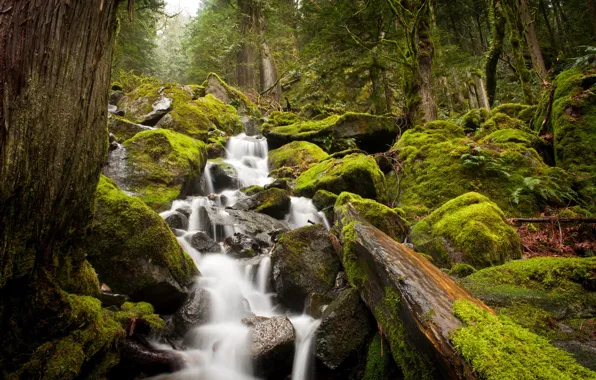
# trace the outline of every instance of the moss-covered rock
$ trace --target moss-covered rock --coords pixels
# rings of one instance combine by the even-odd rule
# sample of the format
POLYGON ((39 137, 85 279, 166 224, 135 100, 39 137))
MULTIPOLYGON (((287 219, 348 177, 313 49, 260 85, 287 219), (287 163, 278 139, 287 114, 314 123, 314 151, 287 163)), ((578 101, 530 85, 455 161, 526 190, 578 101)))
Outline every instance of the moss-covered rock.
POLYGON ((272 252, 271 257, 274 268, 274 280, 277 293, 281 303, 285 306, 297 311, 302 311, 307 296, 312 293, 328 294, 333 289, 336 276, 342 266, 336 256, 334 248, 325 226, 318 224, 303 227, 284 233, 279 239, 272 252))
POLYGON ((454 332, 450 338, 458 352, 466 358, 480 378, 489 379, 596 379, 595 373, 580 365, 567 353, 551 345, 548 340, 535 334, 505 318, 496 316, 466 300, 460 300, 455 302, 453 307, 455 315, 464 323, 463 327, 454 332))
POLYGON ((491 115, 495 115, 499 113, 505 114, 512 118, 518 119, 529 125, 533 118, 537 108, 537 106, 522 104, 511 103, 507 103, 498 106, 491 111, 491 115))
POLYGON ((490 114, 489 111, 484 108, 476 108, 478 109, 473 109, 468 112, 462 117, 461 121, 461 125, 465 132, 468 133, 474 132, 488 119, 490 114))
POLYGON ((404 212, 398 209, 392 209, 371 199, 366 199, 356 194, 348 192, 342 192, 337 199, 334 207, 341 207, 348 203, 352 205, 360 215, 370 223, 397 241, 402 242, 409 233, 409 227, 407 221, 403 218, 404 212))
POLYGON ((324 190, 318 190, 315 194, 312 199, 314 206, 319 210, 325 213, 325 215, 329 222, 332 223, 334 219, 334 207, 338 197, 337 195, 328 191, 324 190))
POLYGON ((352 154, 340 159, 331 159, 325 160, 313 166, 299 176, 296 182, 296 193, 302 196, 312 197, 319 190, 326 190, 338 194, 344 191, 352 191, 366 198, 384 201, 386 196, 386 189, 385 178, 374 159, 370 156, 359 154, 352 154))
POLYGON ((458 278, 463 278, 468 276, 476 272, 475 268, 468 264, 459 263, 452 266, 448 273, 450 276, 458 278))
POLYGON ((475 139, 480 139, 496 131, 504 129, 516 129, 522 131, 530 132, 531 128, 522 121, 516 118, 510 117, 509 115, 502 113, 493 113, 491 117, 486 121, 480 125, 480 128, 476 130, 475 135, 475 139))
POLYGON ((456 125, 448 122, 432 122, 423 127, 419 127, 406 131, 393 148, 399 152, 398 157, 402 167, 398 182, 393 174, 389 173, 390 192, 392 199, 398 194, 399 205, 407 212, 409 217, 422 216, 451 199, 471 191, 480 193, 488 197, 507 213, 515 215, 533 215, 548 204, 562 205, 574 199, 571 177, 563 170, 546 165, 535 149, 526 145, 524 141, 537 142, 532 136, 500 129, 492 136, 478 142, 465 136, 463 130, 456 125))
POLYGON ((579 182, 579 192, 585 203, 592 207, 592 211, 596 210, 596 148, 596 69, 590 66, 585 68, 579 67, 560 73, 553 84, 556 89, 553 96, 552 110, 545 126, 542 125, 547 113, 548 103, 551 98, 547 95, 543 99, 535 121, 535 129, 544 132, 551 132, 554 136, 554 144, 556 165, 567 170, 576 176, 579 182))
POLYGON ((132 122, 149 125, 155 125, 171 108, 192 100, 193 94, 191 89, 176 83, 165 83, 154 82, 143 84, 127 94, 120 102, 120 107, 125 113, 125 117, 132 122))
POLYGON ((278 188, 269 188, 260 190, 256 187, 253 189, 244 189, 245 193, 255 193, 251 196, 249 198, 240 200, 234 204, 233 208, 241 210, 250 210, 265 214, 278 219, 283 219, 289 213, 291 205, 291 199, 286 190, 278 188))
POLYGON ((202 86, 205 88, 205 94, 212 95, 224 103, 232 106, 241 114, 246 114, 257 117, 261 116, 259 109, 247 96, 237 89, 229 85, 224 81, 215 73, 210 73, 202 86))
POLYGON ((507 222, 503 213, 498 206, 482 195, 473 192, 465 194, 446 203, 416 224, 412 230, 411 238, 416 249, 432 256, 434 263, 441 266, 450 267, 455 264, 464 263, 480 268, 501 264, 511 259, 520 258, 522 254, 520 239, 516 232, 507 222))
POLYGON ((164 210, 172 200, 198 190, 200 178, 207 160, 206 148, 204 144, 187 136, 172 131, 161 129, 142 132, 123 143, 128 152, 127 161, 130 172, 129 176, 130 188, 143 201, 156 210, 164 210))
POLYGON ((295 141, 269 152, 268 162, 270 170, 275 170, 284 167, 288 167, 292 168, 293 172, 299 174, 306 170, 312 165, 328 157, 328 154, 315 144, 303 141, 295 141))
POLYGON ((87 246, 89 260, 97 272, 101 281, 109 285, 114 292, 129 295, 135 300, 151 302, 160 311, 175 309, 183 300, 187 286, 198 273, 197 269, 193 261, 183 250, 163 219, 139 200, 124 194, 109 178, 101 177, 96 196, 96 210, 87 246))
POLYGON ((263 123, 262 128, 263 131, 269 131, 274 128, 281 126, 285 126, 289 125, 294 124, 302 120, 298 115, 292 112, 274 111, 267 117, 265 123, 263 123))
MULTIPOLYGON (((392 361, 391 356, 387 349, 383 349, 382 337, 377 333, 373 339, 368 348, 366 360, 366 365, 363 380, 389 380, 395 378, 396 375, 391 373, 395 365, 392 361)), ((384 343, 385 347, 387 347, 387 343, 384 343)))
POLYGON ((134 123, 122 117, 117 116, 111 113, 108 118, 108 131, 116 136, 119 141, 123 141, 131 138, 138 133, 147 130, 151 128, 138 124, 134 123))

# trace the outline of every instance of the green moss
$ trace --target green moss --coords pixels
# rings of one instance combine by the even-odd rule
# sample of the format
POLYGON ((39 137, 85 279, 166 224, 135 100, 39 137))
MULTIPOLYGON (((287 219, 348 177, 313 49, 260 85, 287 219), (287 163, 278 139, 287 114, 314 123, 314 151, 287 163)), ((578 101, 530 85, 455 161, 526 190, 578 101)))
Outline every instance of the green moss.
POLYGON ((507 103, 498 106, 491 111, 491 115, 495 115, 501 113, 509 116, 509 117, 518 119, 529 125, 531 122, 537 109, 537 106, 535 106, 524 104, 507 103))
POLYGON ((360 154, 352 154, 340 159, 329 159, 321 162, 313 166, 299 176, 296 182, 296 193, 302 196, 312 197, 317 191, 322 189, 335 193, 340 193, 343 191, 354 191, 364 197, 384 201, 386 196, 386 192, 385 177, 372 157, 360 154))
POLYGON ((449 267, 458 263, 467 263, 479 268, 500 264, 511 259, 520 258, 522 253, 520 240, 516 232, 507 222, 503 213, 498 206, 482 195, 473 192, 465 194, 446 203, 414 226, 411 235, 412 242, 418 250, 433 256, 434 262, 441 266, 449 267))
POLYGON ((343 258, 342 262, 349 282, 353 286, 358 289, 362 288, 366 282, 367 278, 367 271, 360 266, 365 264, 361 263, 354 249, 354 245, 356 240, 356 233, 354 229, 358 222, 351 222, 343 226, 342 231, 342 235, 344 240, 343 245, 343 258))
POLYGON ((270 169, 274 170, 283 167, 295 167, 297 172, 302 172, 308 169, 311 165, 320 161, 328 157, 328 154, 315 144, 303 141, 294 141, 277 149, 270 151, 268 160, 270 169))
POLYGON ((270 130, 270 134, 284 136, 291 136, 294 140, 307 139, 318 134, 322 131, 326 131, 334 126, 340 120, 340 116, 336 115, 333 115, 322 120, 314 120, 300 121, 293 124, 276 127, 270 130))
POLYGON ((489 111, 484 108, 476 108, 478 109, 473 109, 468 112, 463 116, 461 121, 461 125, 466 133, 470 133, 475 131, 480 128, 480 125, 486 121, 489 117, 489 111))
POLYGON ((523 147, 531 147, 537 150, 542 150, 546 148, 546 143, 539 137, 533 133, 516 129, 501 129, 490 134, 478 142, 481 144, 495 144, 506 149, 513 147, 507 144, 522 144, 523 147))
POLYGON ((57 255, 55 265, 57 269, 57 275, 61 289, 74 294, 98 297, 100 293, 100 288, 98 278, 96 272, 89 262, 85 259, 86 255, 84 251, 77 249, 72 252, 68 255, 57 255))
POLYGON ((263 131, 269 131, 274 128, 281 126, 285 126, 289 125, 294 124, 300 121, 302 119, 296 114, 291 112, 273 111, 268 117, 266 122, 262 126, 263 131))
POLYGON ((348 192, 342 192, 337 199, 334 207, 341 207, 349 202, 363 218, 376 227, 394 239, 401 242, 405 239, 409 232, 409 227, 407 223, 400 212, 390 208, 373 200, 365 199, 358 195, 348 192))
POLYGON ((253 210, 257 212, 263 213, 278 219, 283 219, 290 209, 291 199, 285 190, 274 188, 270 188, 257 193, 254 197, 257 207, 253 210))
POLYGON ((595 373, 577 364, 573 358, 567 353, 550 345, 547 340, 527 330, 504 318, 495 316, 466 300, 459 300, 454 303, 453 312, 464 323, 464 327, 457 330, 451 335, 451 340, 457 351, 469 361, 475 371, 484 379, 517 379, 521 378, 534 379, 596 379, 595 373))
POLYGON ((96 193, 96 209, 87 249, 89 260, 97 271, 101 280, 109 285, 116 292, 130 295, 156 282, 154 270, 164 276, 169 276, 182 286, 188 284, 198 272, 193 261, 183 250, 163 219, 138 199, 125 194, 109 179, 102 176, 96 193))
POLYGON ((226 94, 229 99, 229 104, 233 106, 239 113, 253 115, 251 116, 260 117, 261 115, 258 106, 253 103, 246 95, 239 90, 229 85, 224 81, 215 73, 210 73, 205 81, 202 86, 208 89, 210 81, 217 81, 223 88, 226 92, 226 94))
POLYGON ((154 310, 151 304, 144 302, 133 303, 131 302, 126 302, 121 307, 119 312, 114 313, 114 318, 124 326, 130 326, 133 320, 141 320, 148 325, 152 332, 162 332, 165 328, 165 323, 158 315, 154 314, 154 310))
POLYGON ((451 277, 452 276, 460 278, 466 277, 476 272, 476 269, 472 266, 468 264, 464 264, 460 263, 452 266, 448 273, 451 277))
POLYGON ((182 195, 186 184, 201 175, 207 159, 206 148, 204 144, 189 137, 169 130, 159 129, 142 132, 124 142, 127 152, 127 163, 131 169, 129 178, 131 182, 131 190, 137 193, 138 197, 153 208, 159 210, 165 209, 171 201, 182 195))
POLYGON ((387 378, 388 372, 388 368, 390 364, 390 360, 387 348, 382 349, 382 337, 376 334, 368 348, 366 362, 366 366, 364 375, 362 379, 365 380, 383 380, 387 378))
POLYGON ((484 122, 480 127, 475 133, 475 139, 480 139, 496 131, 503 129, 515 129, 528 132, 531 132, 531 129, 522 121, 518 119, 509 116, 503 113, 493 113, 491 118, 484 122))
POLYGON ((389 287, 385 288, 385 295, 380 304, 376 307, 375 314, 377 320, 381 326, 383 332, 388 339, 391 347, 391 352, 396 363, 400 368, 403 374, 404 380, 415 380, 430 379, 434 378, 432 366, 419 354, 409 341, 407 333, 405 328, 399 317, 400 297, 395 290, 389 287))
POLYGON ((248 196, 251 196, 260 192, 264 190, 265 189, 261 186, 254 185, 254 186, 247 187, 240 189, 240 191, 248 196))
POLYGON ((128 93, 122 100, 121 105, 125 113, 125 117, 134 123, 138 123, 142 121, 144 116, 152 112, 154 103, 159 100, 164 96, 172 100, 172 107, 175 108, 182 104, 192 100, 193 96, 192 91, 188 88, 176 83, 161 83, 156 81, 142 84, 134 90, 128 93))

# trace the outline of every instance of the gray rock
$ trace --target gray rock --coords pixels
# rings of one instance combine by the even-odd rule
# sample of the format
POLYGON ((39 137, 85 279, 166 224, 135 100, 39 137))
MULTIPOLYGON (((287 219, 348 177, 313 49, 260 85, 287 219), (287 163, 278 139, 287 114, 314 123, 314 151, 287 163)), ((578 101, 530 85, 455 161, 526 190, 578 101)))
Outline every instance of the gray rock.
POLYGON ((234 167, 222 161, 210 161, 207 167, 210 171, 213 182, 214 190, 217 193, 227 189, 238 189, 240 185, 238 177, 238 173, 234 167))
POLYGON ((183 214, 178 212, 175 212, 165 218, 166 223, 173 229, 180 229, 185 230, 188 228, 189 222, 188 218, 184 215, 183 214))
POLYGON ((202 253, 213 252, 219 252, 220 248, 217 242, 211 238, 208 234, 202 231, 199 231, 193 235, 190 242, 192 247, 198 251, 202 253))
POLYGON ((126 94, 122 91, 111 91, 110 94, 109 100, 109 104, 117 107, 120 101, 125 95, 126 94))
POLYGON ((338 296, 325 310, 322 315, 322 320, 317 333, 317 346, 316 357, 330 369, 336 369, 353 353, 362 349, 373 330, 373 318, 369 311, 361 300, 356 289, 350 288, 341 292, 338 296))
POLYGON ((340 261, 336 256, 335 251, 328 233, 323 225, 309 225, 286 233, 282 235, 272 252, 273 274, 276 289, 280 302, 285 306, 295 311, 302 312, 306 298, 311 293, 329 294, 334 287, 337 274, 341 268, 340 261))
POLYGON ((294 350, 295 332, 293 326, 287 317, 283 316, 269 318, 263 317, 254 317, 246 318, 242 321, 250 327, 251 344, 250 348, 250 352, 255 368, 255 374, 260 377, 269 378, 277 378, 291 372, 294 350))
POLYGON ((237 258, 245 258, 252 257, 259 254, 260 250, 260 246, 257 241, 250 237, 244 234, 236 233, 232 236, 228 237, 224 240, 224 244, 227 253, 237 258))
POLYGON ((333 300, 333 298, 327 295, 316 293, 312 293, 308 295, 308 296, 305 302, 305 312, 314 318, 319 319, 321 318, 325 310, 333 300))
POLYGON ((183 305, 173 316, 174 330, 179 337, 184 337, 190 329, 198 325, 206 323, 208 320, 210 312, 210 295, 208 291, 201 288, 197 288, 191 292, 183 305))

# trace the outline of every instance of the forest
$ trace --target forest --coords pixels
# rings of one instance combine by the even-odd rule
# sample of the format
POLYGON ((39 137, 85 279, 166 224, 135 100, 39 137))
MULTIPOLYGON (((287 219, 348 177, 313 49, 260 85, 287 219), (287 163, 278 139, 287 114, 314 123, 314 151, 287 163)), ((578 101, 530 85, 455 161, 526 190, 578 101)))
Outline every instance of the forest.
POLYGON ((596 0, 72 0, 0 0, 0 357, 0 379, 334 380, 511 379, 596 380, 596 0))

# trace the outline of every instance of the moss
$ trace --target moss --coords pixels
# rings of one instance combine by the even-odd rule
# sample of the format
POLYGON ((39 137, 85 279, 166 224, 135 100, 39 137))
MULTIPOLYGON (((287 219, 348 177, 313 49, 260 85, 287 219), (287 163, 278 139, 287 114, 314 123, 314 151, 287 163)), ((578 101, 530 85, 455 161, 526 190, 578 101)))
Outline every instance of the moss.
POLYGON ((172 100, 172 107, 175 108, 182 104, 192 100, 193 96, 192 91, 188 88, 176 83, 168 83, 152 82, 143 84, 127 94, 121 101, 121 106, 125 113, 126 118, 135 123, 140 123, 145 115, 149 114, 153 109, 153 104, 164 96, 172 100))
POLYGON ((58 280, 61 288, 70 293, 98 297, 100 293, 100 289, 98 277, 94 269, 89 262, 85 259, 86 253, 79 249, 74 250, 70 255, 59 255, 55 258, 56 262, 57 274, 58 280))
POLYGON ((251 196, 256 194, 264 190, 265 189, 261 186, 256 185, 248 187, 247 187, 240 189, 240 191, 248 196, 251 196))
POLYGON ((402 216, 403 214, 373 200, 363 198, 359 195, 347 192, 342 192, 337 199, 334 207, 341 207, 349 202, 363 218, 376 227, 394 239, 401 242, 405 239, 409 232, 409 228, 408 224, 402 216))
POLYGON ((354 245, 356 240, 356 233, 354 229, 358 222, 351 222, 343 226, 342 231, 342 235, 344 240, 343 245, 343 259, 342 261, 349 283, 357 289, 361 289, 366 282, 367 278, 367 272, 360 266, 362 265, 354 249, 354 245))
POLYGON ((404 380, 415 380, 430 379, 434 378, 432 366, 419 354, 409 341, 406 330, 399 317, 400 297, 395 290, 389 287, 385 288, 385 295, 380 304, 376 307, 375 314, 383 332, 387 337, 391 347, 391 352, 396 363, 400 368, 403 374, 404 380))
POLYGON ((538 151, 546 149, 546 143, 539 137, 533 133, 516 129, 501 129, 490 134, 478 142, 481 144, 495 144, 506 149, 512 146, 506 144, 522 144, 523 147, 531 147, 538 151))
POLYGON ((112 114, 108 115, 108 131, 113 134, 121 141, 131 138, 138 133, 148 129, 148 128, 132 122, 122 117, 112 114))
POLYGON ((290 209, 291 200, 286 191, 278 188, 270 188, 259 192, 253 196, 257 206, 254 211, 261 213, 263 213, 278 219, 283 219, 290 209))
POLYGON ((489 117, 489 111, 484 108, 476 108, 478 109, 473 109, 468 112, 462 117, 461 124, 462 127, 466 133, 470 133, 475 131, 480 128, 480 125, 486 121, 489 117))
POLYGON ((215 73, 210 73, 205 81, 202 85, 209 92, 210 87, 209 82, 212 81, 217 83, 225 90, 227 98, 229 99, 229 104, 233 106, 240 113, 244 114, 245 113, 257 117, 261 116, 258 106, 253 103, 246 95, 239 90, 229 85, 224 81, 215 73))
POLYGON ((276 127, 270 130, 269 134, 281 136, 291 136, 294 140, 307 139, 316 135, 322 131, 326 131, 335 126, 341 118, 337 115, 333 115, 321 120, 312 120, 300 121, 293 124, 276 127))
POLYGON ((338 196, 335 194, 325 190, 320 190, 315 193, 313 199, 313 203, 317 209, 321 209, 334 206, 337 200, 338 196))
POLYGON ((97 271, 101 280, 108 284, 115 292, 130 295, 156 282, 155 276, 159 275, 168 276, 182 286, 188 284, 198 273, 194 262, 183 250, 163 219, 138 199, 124 194, 111 180, 102 176, 96 193, 96 209, 87 249, 89 260, 97 271))
POLYGON ((467 263, 479 268, 500 264, 508 260, 521 257, 521 243, 519 237, 514 229, 508 225, 503 213, 498 206, 482 195, 473 192, 465 194, 446 203, 414 226, 411 235, 412 242, 418 250, 433 256, 434 262, 441 266, 449 267, 458 263, 467 263))
POLYGON ((125 302, 121 307, 119 312, 114 313, 114 318, 124 326, 129 326, 133 320, 141 320, 154 332, 160 332, 165 330, 165 322, 157 315, 154 312, 153 306, 149 303, 143 302, 134 303, 130 302, 125 302))
POLYGON ((372 157, 360 154, 352 154, 340 159, 331 159, 323 161, 313 166, 299 176, 296 182, 296 193, 302 196, 312 197, 317 191, 322 189, 335 193, 340 193, 343 191, 354 191, 364 197, 384 201, 386 196, 386 192, 385 177, 372 157))
POLYGON ((164 210, 171 201, 184 194, 184 187, 200 176, 206 163, 207 157, 206 148, 204 144, 189 137, 175 132, 161 129, 142 132, 124 142, 127 152, 127 162, 132 171, 129 177, 131 184, 130 188, 146 203, 156 210, 164 210))
POLYGON ((505 103, 507 104, 502 104, 495 108, 491 111, 491 115, 495 115, 501 113, 509 116, 509 117, 518 119, 524 122, 525 124, 530 125, 531 122, 537 109, 537 106, 523 104, 509 103, 505 103))
POLYGON ((274 128, 281 126, 285 126, 297 123, 302 119, 296 114, 291 112, 273 111, 268 117, 266 121, 262 126, 263 131, 268 131, 274 128))
POLYGON ((382 347, 382 339, 380 335, 375 335, 368 348, 366 360, 366 365, 363 380, 383 380, 387 378, 388 372, 388 368, 390 365, 390 360, 387 349, 383 350, 382 347))
POLYGON ((452 276, 460 278, 466 277, 476 272, 476 269, 472 266, 468 264, 463 264, 459 263, 461 264, 456 264, 452 266, 448 273, 451 277, 452 276))
POLYGON ((270 151, 268 160, 270 169, 274 170, 283 167, 294 167, 296 172, 302 172, 308 169, 311 165, 320 161, 328 157, 328 154, 315 144, 303 141, 294 141, 277 149, 270 151))
POLYGON ((480 139, 496 131, 503 129, 515 129, 528 132, 531 132, 531 129, 522 121, 518 119, 509 116, 503 113, 493 113, 490 119, 483 123, 480 127, 475 133, 475 139, 480 139))
POLYGON ((289 178, 294 179, 300 174, 296 172, 295 171, 296 167, 282 167, 274 170, 270 170, 269 177, 278 179, 281 178, 289 178))
POLYGON ((550 345, 547 340, 502 317, 495 316, 466 300, 459 300, 454 303, 453 310, 455 315, 464 323, 464 327, 458 329, 451 335, 451 340, 457 351, 469 361, 475 371, 484 379, 517 379, 521 378, 534 379, 596 379, 595 373, 577 364, 573 358, 567 353, 550 345))

